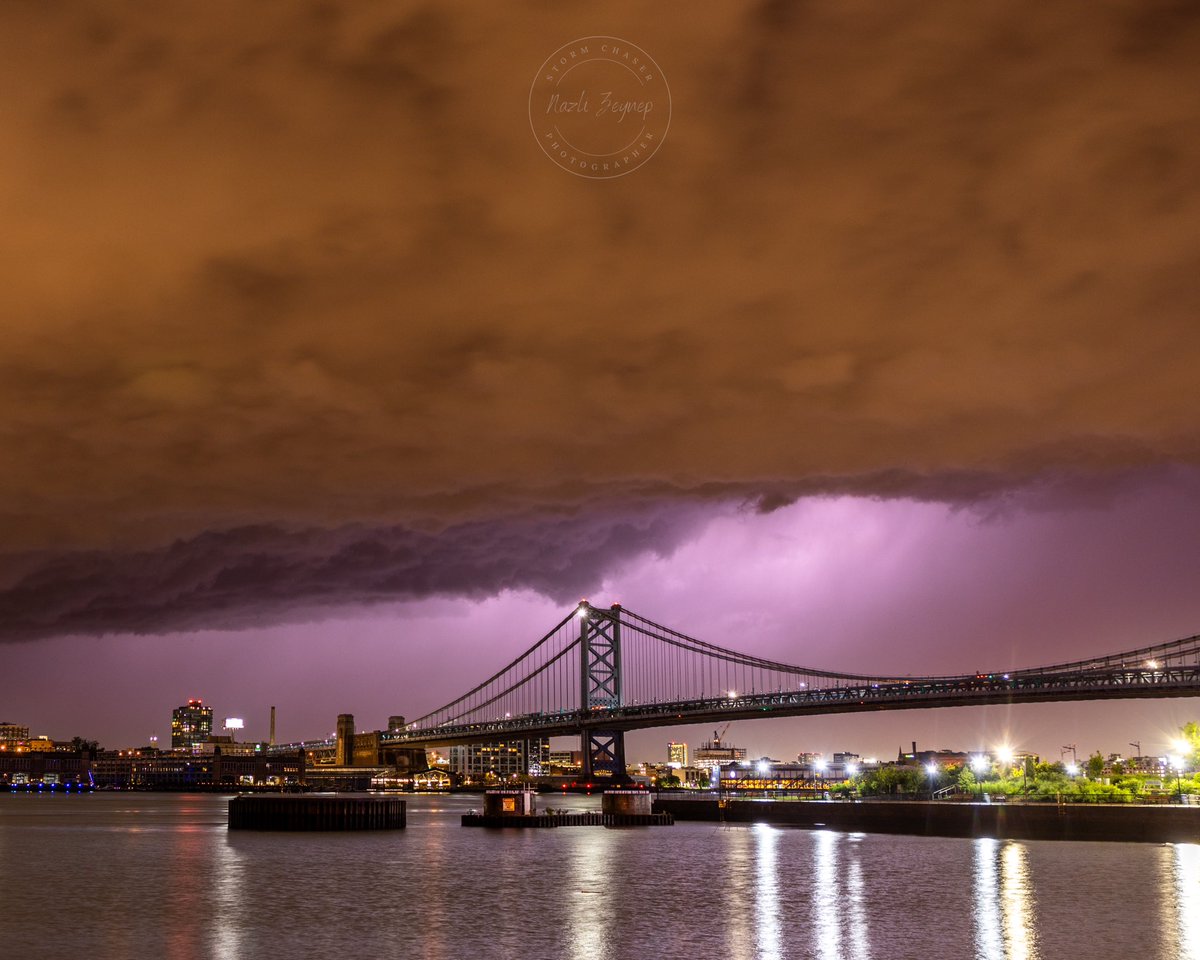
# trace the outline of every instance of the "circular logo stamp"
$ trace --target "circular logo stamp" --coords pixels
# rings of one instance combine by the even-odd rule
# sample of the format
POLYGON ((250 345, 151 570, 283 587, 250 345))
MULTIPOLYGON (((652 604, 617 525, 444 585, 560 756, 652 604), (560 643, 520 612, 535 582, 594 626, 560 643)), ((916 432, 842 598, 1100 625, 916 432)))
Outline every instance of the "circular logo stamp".
POLYGON ((530 89, 529 112, 531 127, 541 149, 559 166, 577 176, 598 179, 621 177, 639 168, 657 152, 667 133, 671 115, 670 93, 665 77, 655 61, 639 46, 618 38, 593 36, 576 40, 557 49, 541 66, 530 89))

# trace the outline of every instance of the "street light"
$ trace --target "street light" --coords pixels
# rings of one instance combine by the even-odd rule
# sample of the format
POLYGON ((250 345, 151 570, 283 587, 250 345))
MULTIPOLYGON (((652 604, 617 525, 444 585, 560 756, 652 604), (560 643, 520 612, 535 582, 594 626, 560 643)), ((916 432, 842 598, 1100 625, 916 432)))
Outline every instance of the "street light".
POLYGON ((938 767, 936 763, 931 762, 926 765, 925 769, 928 775, 931 800, 933 799, 935 778, 938 772, 938 767))
POLYGON ((1168 759, 1175 771, 1176 776, 1177 794, 1178 802, 1182 803, 1182 796, 1180 776, 1184 765, 1184 757, 1177 755, 1173 755, 1168 759))

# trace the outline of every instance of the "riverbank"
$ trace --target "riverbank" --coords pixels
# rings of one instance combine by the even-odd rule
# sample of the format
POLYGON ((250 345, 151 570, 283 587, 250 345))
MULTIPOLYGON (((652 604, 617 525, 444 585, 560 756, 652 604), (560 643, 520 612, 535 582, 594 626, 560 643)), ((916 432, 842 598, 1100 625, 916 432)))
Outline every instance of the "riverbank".
POLYGON ((978 838, 1200 843, 1200 808, 1131 805, 1068 805, 1025 803, 990 804, 934 801, 815 801, 671 798, 661 797, 654 801, 654 811, 671 813, 679 822, 688 820, 733 823, 766 823, 810 829, 948 837, 978 838))

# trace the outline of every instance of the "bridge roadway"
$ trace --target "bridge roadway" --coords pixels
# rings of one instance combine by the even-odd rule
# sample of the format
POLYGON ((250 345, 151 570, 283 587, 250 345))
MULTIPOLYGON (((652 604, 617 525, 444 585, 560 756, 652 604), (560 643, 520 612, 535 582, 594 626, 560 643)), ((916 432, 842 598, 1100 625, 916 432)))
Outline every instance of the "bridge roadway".
POLYGON ((499 718, 493 721, 408 729, 381 735, 381 741, 397 745, 429 747, 530 737, 576 735, 588 730, 625 731, 659 726, 839 713, 1082 700, 1189 697, 1200 695, 1200 665, 1129 667, 1122 665, 1063 672, 1022 671, 1008 674, 970 675, 956 677, 866 680, 862 683, 761 694, 753 693, 698 700, 646 703, 499 718))

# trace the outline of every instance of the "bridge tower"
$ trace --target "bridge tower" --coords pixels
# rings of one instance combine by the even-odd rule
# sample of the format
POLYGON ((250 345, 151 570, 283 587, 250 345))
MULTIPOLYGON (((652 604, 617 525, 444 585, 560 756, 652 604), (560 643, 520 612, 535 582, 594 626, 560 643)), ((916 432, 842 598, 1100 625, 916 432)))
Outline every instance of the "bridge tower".
MULTIPOLYGON (((581 703, 586 714, 595 709, 620 707, 622 703, 621 676, 620 605, 615 603, 608 611, 593 607, 585 600, 579 605, 580 631, 581 703)), ((623 731, 585 727, 581 730, 583 774, 589 781, 599 773, 610 782, 627 780, 623 731)))

